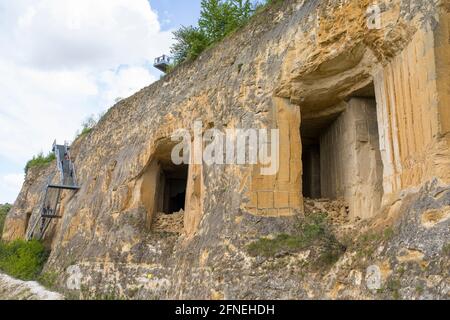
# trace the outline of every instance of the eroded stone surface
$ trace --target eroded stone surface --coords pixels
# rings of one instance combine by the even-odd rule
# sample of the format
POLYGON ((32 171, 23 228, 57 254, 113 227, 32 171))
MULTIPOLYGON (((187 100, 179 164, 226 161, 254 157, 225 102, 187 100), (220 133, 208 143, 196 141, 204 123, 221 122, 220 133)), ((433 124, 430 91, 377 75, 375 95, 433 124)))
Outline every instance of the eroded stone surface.
MULTIPOLYGON (((87 298, 107 296, 146 299, 188 298, 193 299, 351 299, 403 298, 408 299, 449 298, 448 258, 449 219, 439 218, 450 204, 448 88, 449 35, 447 7, 418 0, 406 9, 404 0, 388 1, 383 8, 381 29, 367 29, 366 9, 373 1, 365 0, 286 0, 282 5, 256 18, 242 30, 203 54, 194 62, 184 64, 163 79, 113 106, 91 133, 73 144, 72 151, 81 187, 78 193, 63 193, 63 218, 53 226, 45 241, 53 248, 45 270, 59 273, 58 286, 69 294, 87 298), (342 106, 351 98, 374 94, 377 101, 380 148, 383 165, 383 206, 378 213, 357 213, 352 216, 376 217, 348 229, 353 241, 346 244, 347 251, 329 267, 310 266, 315 257, 315 248, 274 258, 252 257, 247 252, 247 245, 263 237, 275 238, 277 234, 294 232, 298 217, 304 213, 302 188, 302 141, 301 125, 309 122, 308 132, 321 132, 323 123, 343 112, 342 106), (148 175, 155 160, 163 163, 170 147, 167 142, 172 132, 180 128, 189 128, 199 118, 206 126, 223 130, 234 128, 280 128, 280 171, 276 176, 262 177, 259 166, 192 166, 188 174, 188 200, 182 232, 153 232, 155 187, 148 175), (378 272, 367 276, 369 266, 378 272), (373 81, 375 93, 367 91, 373 81), (365 238, 365 232, 377 235, 365 238)), ((48 177, 56 176, 56 168, 52 165, 28 175, 20 196, 7 218, 4 240, 23 238, 28 222, 35 221, 48 177)), ((361 125, 356 127, 360 142, 366 142, 361 125)), ((340 241, 344 242, 345 228, 337 228, 340 241)), ((362 190, 355 192, 370 197, 362 190)))
POLYGON ((36 282, 26 282, 14 279, 4 274, 0 274, 0 300, 63 300, 64 298, 61 294, 54 292, 49 291, 41 286, 36 282))

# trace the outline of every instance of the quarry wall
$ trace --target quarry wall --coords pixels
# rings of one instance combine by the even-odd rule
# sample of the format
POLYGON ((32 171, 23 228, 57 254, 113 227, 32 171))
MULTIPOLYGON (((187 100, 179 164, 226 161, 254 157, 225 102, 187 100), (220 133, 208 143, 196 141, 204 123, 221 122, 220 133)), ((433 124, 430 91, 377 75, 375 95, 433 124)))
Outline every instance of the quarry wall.
MULTIPOLYGON (((203 53, 196 61, 184 64, 162 79, 112 107, 89 135, 74 142, 71 152, 76 165, 81 188, 77 193, 64 192, 61 207, 63 218, 53 224, 45 239, 52 251, 45 271, 60 273, 59 285, 61 289, 87 297, 109 292, 133 298, 198 298, 202 299, 339 297, 336 280, 322 283, 334 288, 312 288, 280 267, 271 278, 257 258, 249 257, 245 248, 253 240, 291 231, 296 218, 303 215, 302 153, 304 147, 322 135, 320 196, 345 197, 351 204, 353 217, 372 218, 395 202, 395 214, 418 214, 419 200, 403 206, 402 192, 409 191, 446 194, 445 187, 450 181, 449 47, 448 1, 433 2, 397 0, 383 3, 381 14, 381 28, 369 28, 367 8, 374 3, 368 0, 288 0, 258 16, 240 31, 203 53), (159 168, 173 145, 168 142, 175 129, 186 128, 191 131, 195 120, 201 120, 204 132, 207 128, 228 129, 277 128, 280 134, 280 170, 273 176, 260 175, 261 165, 190 165, 187 174, 183 229, 180 233, 152 231, 152 224, 157 213, 159 168), (328 173, 332 161, 339 161, 339 169, 328 173), (380 162, 383 168, 382 189, 379 184, 380 162), (343 130, 339 134, 330 132, 340 126, 343 130), (434 187, 422 189, 432 181, 434 187), (379 142, 374 138, 376 130, 379 135, 379 142)), ((35 221, 48 177, 57 176, 56 165, 29 174, 19 197, 7 218, 3 239, 8 241, 24 237, 31 221, 35 221)), ((448 196, 429 198, 429 207, 445 207, 448 196)), ((373 296, 372 292, 361 288, 346 296, 373 296)), ((431 237, 442 231, 434 229, 423 235, 431 237)), ((444 243, 436 242, 435 246, 442 249, 444 243)))
POLYGON ((352 218, 367 218, 374 217, 379 211, 383 194, 382 180, 383 174, 383 166, 380 152, 375 100, 370 99, 352 98, 345 110, 320 137, 320 157, 322 197, 330 199, 344 198, 348 201, 352 218))

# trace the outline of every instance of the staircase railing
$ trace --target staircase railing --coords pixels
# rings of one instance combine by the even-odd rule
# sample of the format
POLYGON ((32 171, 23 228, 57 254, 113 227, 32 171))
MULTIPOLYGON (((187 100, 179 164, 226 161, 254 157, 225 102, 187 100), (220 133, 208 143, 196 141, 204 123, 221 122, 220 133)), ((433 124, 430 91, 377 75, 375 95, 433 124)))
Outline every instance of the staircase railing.
POLYGON ((55 185, 51 183, 53 179, 50 177, 48 180, 43 200, 39 209, 39 215, 34 222, 33 226, 27 230, 26 237, 27 240, 37 239, 39 240, 43 239, 53 219, 62 218, 59 214, 61 197, 62 190, 68 190, 75 191, 79 190, 76 179, 75 167, 70 156, 70 148, 67 142, 63 145, 57 145, 55 140, 52 149, 56 156, 57 165, 60 175, 60 183, 55 185), (39 233, 36 231, 40 223, 39 233), (53 190, 57 194, 50 194, 53 190), (68 172, 65 172, 65 168, 68 168, 68 172), (66 178, 71 178, 70 181, 66 178))

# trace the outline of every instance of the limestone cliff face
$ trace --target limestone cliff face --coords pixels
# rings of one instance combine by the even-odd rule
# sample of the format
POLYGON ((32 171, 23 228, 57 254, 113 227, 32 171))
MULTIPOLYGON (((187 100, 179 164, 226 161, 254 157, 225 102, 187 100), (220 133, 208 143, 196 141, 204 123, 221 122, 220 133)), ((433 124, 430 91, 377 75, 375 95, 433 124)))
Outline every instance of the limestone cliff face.
MULTIPOLYGON (((368 0, 289 0, 257 17, 245 28, 203 54, 195 62, 184 64, 166 77, 113 107, 89 135, 75 142, 72 151, 81 187, 77 193, 64 192, 61 207, 63 218, 53 225, 45 239, 53 249, 45 270, 60 273, 59 284, 60 289, 86 298, 110 294, 132 298, 246 299, 251 298, 371 298, 399 296, 407 298, 448 298, 449 289, 447 244, 449 240, 450 172, 449 60, 450 52, 448 3, 436 1, 386 1, 381 8, 381 29, 368 29, 368 0), (370 213, 353 210, 350 217, 371 218, 366 230, 394 228, 395 236, 380 240, 367 256, 358 256, 365 248, 349 249, 331 269, 307 272, 301 267, 310 259, 308 251, 274 258, 251 257, 246 250, 248 244, 260 238, 293 231, 296 219, 303 214, 306 169, 302 156, 343 113, 355 99, 376 100, 376 111, 365 113, 353 122, 357 131, 354 150, 336 158, 344 161, 336 164, 335 173, 347 170, 345 157, 357 157, 365 150, 373 153, 373 163, 363 169, 373 173, 370 179, 359 173, 339 177, 339 181, 352 186, 375 179, 367 188, 348 188, 341 194, 357 208, 367 208, 360 203, 370 198, 365 190, 376 193, 379 203, 370 206, 370 213), (154 229, 159 185, 158 174, 166 166, 171 134, 178 128, 191 128, 195 120, 202 120, 205 128, 276 128, 280 129, 280 170, 275 176, 259 176, 257 166, 217 165, 191 165, 188 169, 183 229, 177 232, 154 229), (378 114, 378 129, 365 117, 378 114)), ((52 165, 46 169, 31 172, 17 201, 7 220, 3 239, 21 238, 39 213, 38 209, 48 177, 56 174, 56 167, 52 165)), ((345 141, 347 137, 327 131, 328 136, 345 141)))

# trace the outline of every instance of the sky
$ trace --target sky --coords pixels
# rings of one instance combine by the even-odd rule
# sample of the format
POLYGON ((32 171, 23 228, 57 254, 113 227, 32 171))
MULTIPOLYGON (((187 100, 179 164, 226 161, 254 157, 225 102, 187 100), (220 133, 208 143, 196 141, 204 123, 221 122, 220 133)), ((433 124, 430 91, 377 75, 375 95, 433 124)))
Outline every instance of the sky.
POLYGON ((160 78, 161 73, 152 67, 153 58, 168 53, 173 39, 172 32, 182 25, 196 24, 200 10, 200 0, 0 0, 0 203, 14 203, 24 180, 24 167, 27 161, 40 152, 48 153, 55 138, 60 143, 73 140, 83 121, 91 115, 97 115, 111 107, 117 98, 126 98, 160 78))

